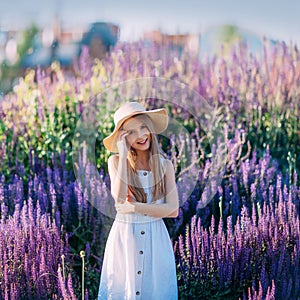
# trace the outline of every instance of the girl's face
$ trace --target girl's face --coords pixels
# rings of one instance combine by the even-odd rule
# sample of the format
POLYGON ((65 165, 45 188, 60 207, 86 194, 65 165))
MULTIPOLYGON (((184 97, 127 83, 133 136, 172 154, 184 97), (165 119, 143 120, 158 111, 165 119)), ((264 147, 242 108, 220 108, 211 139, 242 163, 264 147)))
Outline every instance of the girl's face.
POLYGON ((149 149, 151 140, 151 136, 147 126, 146 125, 143 121, 133 117, 125 121, 123 125, 123 130, 128 132, 126 139, 129 145, 137 151, 145 151, 149 149))

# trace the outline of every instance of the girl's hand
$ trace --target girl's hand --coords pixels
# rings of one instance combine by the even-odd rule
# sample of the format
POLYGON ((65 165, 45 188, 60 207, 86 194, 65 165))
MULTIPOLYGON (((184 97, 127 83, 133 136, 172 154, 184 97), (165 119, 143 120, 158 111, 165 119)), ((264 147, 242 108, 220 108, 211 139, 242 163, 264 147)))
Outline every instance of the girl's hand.
POLYGON ((125 132, 121 132, 119 136, 119 142, 118 140, 117 145, 119 152, 119 156, 127 158, 128 151, 128 147, 127 144, 128 144, 126 140, 126 135, 127 137, 128 133, 126 130, 125 132))
POLYGON ((116 203, 115 206, 116 209, 118 213, 125 214, 130 213, 134 213, 135 211, 135 206, 131 199, 129 195, 127 195, 125 202, 120 203, 116 203))

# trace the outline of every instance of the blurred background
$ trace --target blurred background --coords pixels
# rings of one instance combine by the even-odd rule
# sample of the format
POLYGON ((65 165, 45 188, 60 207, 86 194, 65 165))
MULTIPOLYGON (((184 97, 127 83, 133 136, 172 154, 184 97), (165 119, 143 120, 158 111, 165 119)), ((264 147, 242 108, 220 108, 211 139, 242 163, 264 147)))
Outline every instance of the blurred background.
POLYGON ((111 1, 91 0, 0 0, 0 282, 0 299, 96 299, 98 290, 105 244, 113 219, 102 213, 111 201, 107 161, 110 154, 103 146, 103 140, 114 128, 112 108, 124 101, 139 99, 150 109, 166 106, 176 129, 170 128, 171 138, 164 137, 160 140, 167 157, 173 162, 181 205, 178 218, 165 220, 172 240, 176 259, 179 299, 300 299, 300 225, 300 137, 300 35, 300 0, 257 0, 245 1, 187 0, 111 1), (133 78, 157 77, 151 86, 133 78), (177 126, 189 131, 188 135, 178 133, 177 126), (217 190, 212 199, 208 185, 217 190), (220 186, 216 179, 220 171, 223 177, 220 186), (213 165, 221 159, 225 169, 213 165), (162 78, 171 84, 160 84, 162 78), (211 113, 204 113, 209 105, 211 113), (191 185, 196 188, 189 195, 191 185), (229 153, 223 161, 223 153, 229 153))
POLYGON ((16 0, 1 0, 0 5, 0 97, 9 91, 28 68, 46 68, 56 61, 66 70, 72 72, 74 62, 80 55, 84 45, 88 48, 91 57, 101 59, 119 42, 130 43, 142 40, 146 46, 148 41, 168 45, 179 50, 188 50, 198 55, 199 59, 217 53, 221 49, 237 41, 245 41, 253 53, 261 53, 263 49, 263 41, 273 44, 281 41, 300 45, 300 20, 298 16, 300 9, 300 2, 295 0, 283 1, 258 0, 248 1, 219 1, 215 0, 207 1, 202 0, 174 1, 141 1, 131 0, 127 1, 67 0, 53 0, 49 1, 29 0, 24 2, 16 0))

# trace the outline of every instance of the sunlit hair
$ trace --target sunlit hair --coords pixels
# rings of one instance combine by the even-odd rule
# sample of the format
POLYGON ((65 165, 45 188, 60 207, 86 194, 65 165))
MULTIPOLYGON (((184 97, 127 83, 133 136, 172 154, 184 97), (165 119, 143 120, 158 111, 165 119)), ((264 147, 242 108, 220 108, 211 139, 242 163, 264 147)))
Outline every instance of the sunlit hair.
MULTIPOLYGON (((152 121, 150 117, 144 114, 140 114, 133 117, 141 122, 146 126, 150 133, 151 138, 149 150, 149 165, 152 172, 154 181, 154 185, 152 189, 152 203, 161 198, 165 195, 165 182, 163 166, 161 160, 165 155, 162 151, 159 145, 156 134, 154 132, 152 121)), ((132 146, 128 153, 127 165, 128 183, 128 188, 130 192, 138 202, 147 203, 147 196, 145 192, 137 175, 136 162, 136 153, 132 146)))

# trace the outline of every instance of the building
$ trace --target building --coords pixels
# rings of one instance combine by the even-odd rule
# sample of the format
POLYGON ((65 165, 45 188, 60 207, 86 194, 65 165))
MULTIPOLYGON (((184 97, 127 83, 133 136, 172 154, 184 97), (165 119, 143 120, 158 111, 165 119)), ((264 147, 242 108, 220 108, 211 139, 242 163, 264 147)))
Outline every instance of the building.
POLYGON ((86 32, 84 32, 77 30, 62 31, 59 26, 54 26, 55 30, 49 31, 45 30, 41 33, 37 43, 34 44, 30 52, 22 59, 21 64, 22 68, 34 68, 38 67, 45 68, 50 66, 56 60, 64 68, 68 68, 72 67, 74 60, 80 56, 83 46, 87 46, 91 57, 100 59, 115 46, 119 38, 119 27, 115 24, 103 22, 97 22, 91 24, 86 32))
POLYGON ((153 30, 155 31, 146 32, 144 33, 143 38, 144 41, 154 43, 168 48, 172 51, 176 52, 180 55, 184 50, 189 52, 190 53, 197 54, 199 50, 199 35, 197 34, 165 34, 158 30, 153 30))

